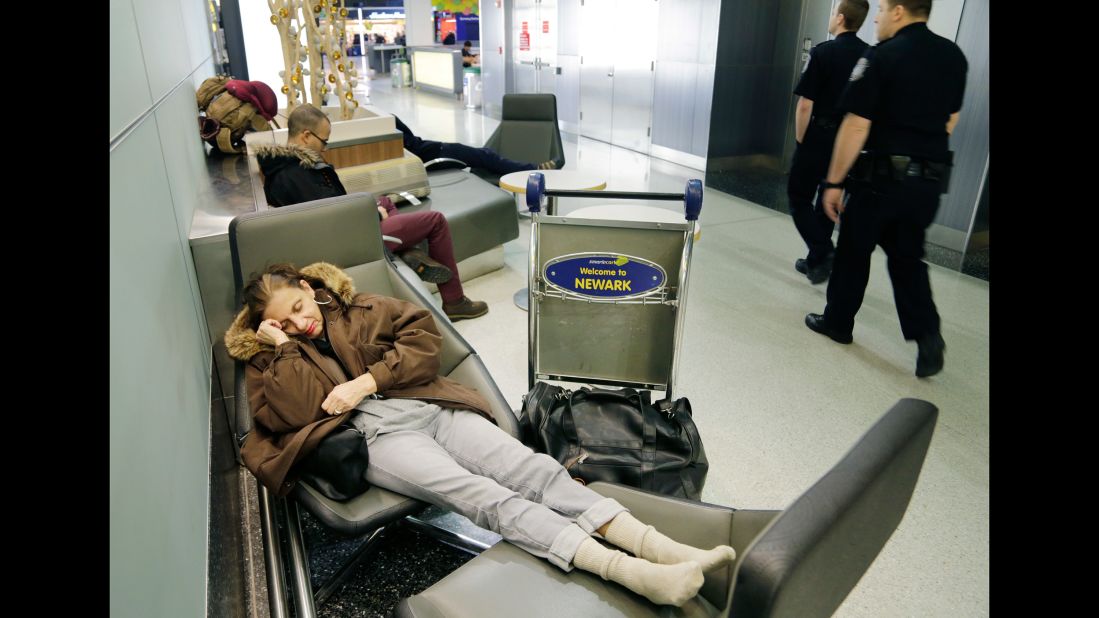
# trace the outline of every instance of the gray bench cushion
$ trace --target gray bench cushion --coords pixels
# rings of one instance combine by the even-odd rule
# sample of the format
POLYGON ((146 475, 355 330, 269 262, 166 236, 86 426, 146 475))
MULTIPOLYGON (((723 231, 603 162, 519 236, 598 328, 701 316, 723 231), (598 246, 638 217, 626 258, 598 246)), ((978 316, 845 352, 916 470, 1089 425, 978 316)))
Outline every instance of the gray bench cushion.
POLYGON ((431 209, 446 215, 451 231, 456 261, 461 261, 519 237, 518 214, 513 195, 471 174, 457 169, 430 173, 431 196, 419 205, 401 203, 400 212, 413 212, 431 209))

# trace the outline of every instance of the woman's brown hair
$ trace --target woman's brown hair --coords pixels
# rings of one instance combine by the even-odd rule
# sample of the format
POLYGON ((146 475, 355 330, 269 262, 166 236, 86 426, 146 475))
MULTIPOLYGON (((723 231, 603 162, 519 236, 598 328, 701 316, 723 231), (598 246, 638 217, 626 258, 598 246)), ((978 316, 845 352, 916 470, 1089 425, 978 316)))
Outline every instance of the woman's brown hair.
POLYGON ((263 314, 274 293, 280 289, 299 286, 301 281, 305 281, 316 291, 326 290, 328 297, 339 301, 338 295, 328 292, 323 281, 317 278, 304 275, 291 264, 287 263, 280 263, 267 266, 261 273, 252 275, 248 282, 244 286, 242 292, 243 302, 248 311, 249 326, 256 330, 263 320, 263 314))

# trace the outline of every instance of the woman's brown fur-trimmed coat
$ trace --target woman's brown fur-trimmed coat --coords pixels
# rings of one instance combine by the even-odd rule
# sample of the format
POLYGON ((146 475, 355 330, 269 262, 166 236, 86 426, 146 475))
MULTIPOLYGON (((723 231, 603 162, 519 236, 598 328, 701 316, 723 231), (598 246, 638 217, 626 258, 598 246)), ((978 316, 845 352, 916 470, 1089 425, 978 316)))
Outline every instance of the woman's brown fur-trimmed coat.
MULTIPOLYGON (((378 392, 386 397, 428 400, 445 407, 474 410, 491 419, 489 403, 474 390, 437 374, 442 339, 430 311, 398 299, 372 294, 356 294, 350 277, 336 266, 321 262, 300 269, 305 276, 322 280, 328 290, 317 292, 317 298, 324 300, 326 291, 333 301, 320 305, 328 340, 351 380, 369 371, 378 385, 378 392)), ((321 354, 307 337, 296 336, 276 348, 260 343, 254 330, 248 326, 247 310, 242 310, 226 333, 225 342, 231 356, 246 363, 246 386, 254 424, 241 449, 242 461, 265 486, 279 495, 287 495, 298 479, 292 467, 316 448, 320 441, 342 423, 354 409, 332 416, 319 406, 340 380, 325 369, 321 354)))

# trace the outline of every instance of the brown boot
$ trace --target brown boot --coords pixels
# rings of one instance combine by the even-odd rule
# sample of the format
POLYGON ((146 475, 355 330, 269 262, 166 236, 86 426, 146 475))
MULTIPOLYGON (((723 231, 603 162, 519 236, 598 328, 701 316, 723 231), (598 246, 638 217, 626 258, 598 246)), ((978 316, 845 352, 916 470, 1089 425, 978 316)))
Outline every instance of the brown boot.
POLYGON ((453 273, 449 268, 429 257, 426 253, 419 249, 409 249, 399 254, 399 257, 412 268, 421 279, 426 282, 438 284, 445 283, 453 277, 453 273))
POLYGON ((443 302, 443 309, 446 314, 452 321, 480 317, 488 312, 488 308, 487 303, 480 301, 473 301, 464 295, 461 300, 453 304, 443 302))

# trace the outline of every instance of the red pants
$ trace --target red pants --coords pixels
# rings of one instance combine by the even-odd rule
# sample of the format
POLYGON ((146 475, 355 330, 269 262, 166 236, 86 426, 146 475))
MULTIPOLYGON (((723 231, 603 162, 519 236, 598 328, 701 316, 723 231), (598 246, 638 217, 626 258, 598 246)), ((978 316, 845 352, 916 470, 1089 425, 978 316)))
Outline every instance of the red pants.
POLYGON ((461 300, 464 294, 453 252, 453 246, 448 223, 444 215, 436 211, 428 211, 393 214, 380 223, 381 233, 401 239, 402 243, 384 242, 390 250, 395 252, 414 247, 426 239, 428 243, 428 253, 431 258, 443 264, 452 271, 453 276, 448 282, 438 285, 439 290, 444 303, 452 304, 461 300))

